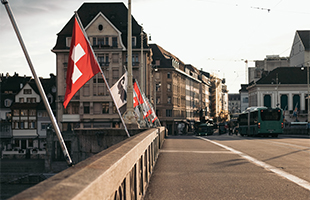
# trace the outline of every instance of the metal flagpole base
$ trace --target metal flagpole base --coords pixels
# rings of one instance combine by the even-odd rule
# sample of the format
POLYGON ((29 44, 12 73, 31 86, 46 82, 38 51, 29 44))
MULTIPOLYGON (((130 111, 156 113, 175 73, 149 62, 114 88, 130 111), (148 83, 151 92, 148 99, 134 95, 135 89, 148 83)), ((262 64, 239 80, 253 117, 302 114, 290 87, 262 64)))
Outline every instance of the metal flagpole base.
POLYGON ((141 126, 138 128, 146 128, 147 126, 147 125, 145 121, 145 120, 142 119, 142 121, 141 119, 139 125, 141 126))
POLYGON ((123 114, 123 118, 126 125, 128 129, 138 129, 139 127, 137 122, 137 118, 133 110, 128 110, 123 114))

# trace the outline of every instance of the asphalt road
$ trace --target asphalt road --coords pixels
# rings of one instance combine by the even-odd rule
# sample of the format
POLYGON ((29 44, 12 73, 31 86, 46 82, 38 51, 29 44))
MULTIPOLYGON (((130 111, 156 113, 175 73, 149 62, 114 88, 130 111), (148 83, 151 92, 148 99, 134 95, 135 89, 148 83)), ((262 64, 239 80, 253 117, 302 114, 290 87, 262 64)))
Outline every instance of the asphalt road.
POLYGON ((157 161, 149 186, 144 198, 145 200, 160 199, 178 200, 183 199, 210 199, 214 200, 223 199, 253 199, 310 200, 310 139, 305 137, 295 137, 279 136, 279 138, 261 138, 224 135, 215 135, 211 136, 200 137, 192 136, 171 136, 166 139, 157 161))

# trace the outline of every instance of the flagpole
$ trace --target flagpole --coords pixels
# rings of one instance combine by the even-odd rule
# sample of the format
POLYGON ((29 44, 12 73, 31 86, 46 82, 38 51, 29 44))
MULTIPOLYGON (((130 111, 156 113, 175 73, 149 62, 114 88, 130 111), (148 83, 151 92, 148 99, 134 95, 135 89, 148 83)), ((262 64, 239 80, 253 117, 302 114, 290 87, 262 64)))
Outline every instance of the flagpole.
POLYGON ((9 5, 7 0, 1 0, 2 4, 4 5, 6 9, 14 29, 24 53, 29 66, 34 77, 34 79, 38 88, 44 104, 54 128, 64 155, 68 164, 68 166, 72 166, 74 164, 73 163, 67 149, 62 136, 59 128, 51 108, 48 102, 48 100, 46 96, 40 81, 36 73, 29 55, 18 28, 12 12, 9 5))
MULTIPOLYGON (((75 13, 75 17, 76 17, 79 24, 84 35, 84 36, 89 44, 90 48, 92 51, 93 55, 95 55, 95 54, 88 38, 83 26, 82 25, 82 24, 78 15, 77 11, 73 12, 75 13)), ((111 91, 110 87, 102 70, 101 67, 99 67, 101 75, 102 75, 102 79, 103 78, 112 99, 115 105, 117 105, 116 102, 115 98, 114 97, 111 93, 111 91)), ((124 127, 126 132, 127 136, 130 137, 130 135, 128 131, 127 127, 124 121, 120 112, 119 108, 116 106, 117 111, 124 127)), ((98 64, 98 66, 100 66, 96 56, 94 56, 96 61, 98 64)))

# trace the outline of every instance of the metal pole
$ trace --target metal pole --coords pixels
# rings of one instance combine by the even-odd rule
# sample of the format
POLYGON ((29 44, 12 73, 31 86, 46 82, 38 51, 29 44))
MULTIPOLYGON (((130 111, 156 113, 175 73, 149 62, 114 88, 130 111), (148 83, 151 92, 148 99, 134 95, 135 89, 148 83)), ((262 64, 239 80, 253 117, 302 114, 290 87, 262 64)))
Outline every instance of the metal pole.
POLYGON ((65 144, 63 139, 59 128, 57 123, 47 99, 40 81, 35 71, 29 55, 26 48, 18 28, 12 12, 9 5, 7 0, 1 0, 2 4, 4 5, 6 9, 12 24, 17 36, 21 46, 24 53, 29 66, 34 77, 34 79, 38 88, 44 104, 54 128, 62 149, 67 162, 69 166, 73 165, 72 161, 65 144))
POLYGON ((307 63, 307 80, 308 94, 308 125, 310 122, 310 100, 309 98, 310 96, 309 97, 310 93, 309 78, 309 63, 307 63))
POLYGON ((124 115, 124 119, 125 123, 130 125, 131 128, 135 128, 138 127, 138 126, 135 113, 134 114, 133 103, 133 85, 132 62, 132 29, 131 10, 131 0, 128 0, 128 25, 127 52, 127 60, 128 76, 127 95, 127 109, 124 115))
POLYGON ((128 40, 127 44, 128 48, 127 58, 128 72, 128 90, 127 107, 127 111, 129 111, 133 110, 133 91, 132 76, 133 78, 132 71, 132 29, 131 10, 131 0, 128 0, 128 40))
POLYGON ((141 24, 141 60, 140 77, 141 87, 143 91, 144 92, 145 92, 144 87, 144 79, 143 81, 144 75, 144 63, 143 58, 144 60, 143 51, 143 38, 144 40, 143 28, 141 24))

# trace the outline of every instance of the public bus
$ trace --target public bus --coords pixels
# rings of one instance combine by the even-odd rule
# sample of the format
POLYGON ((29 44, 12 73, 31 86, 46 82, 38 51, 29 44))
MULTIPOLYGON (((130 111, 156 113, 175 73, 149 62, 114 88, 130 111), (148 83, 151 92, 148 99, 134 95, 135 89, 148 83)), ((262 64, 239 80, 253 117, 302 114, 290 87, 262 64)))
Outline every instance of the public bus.
POLYGON ((249 136, 267 136, 278 137, 278 134, 281 134, 283 130, 283 110, 279 108, 256 107, 251 107, 239 115, 238 119, 239 129, 239 134, 242 136, 246 135, 249 136))

